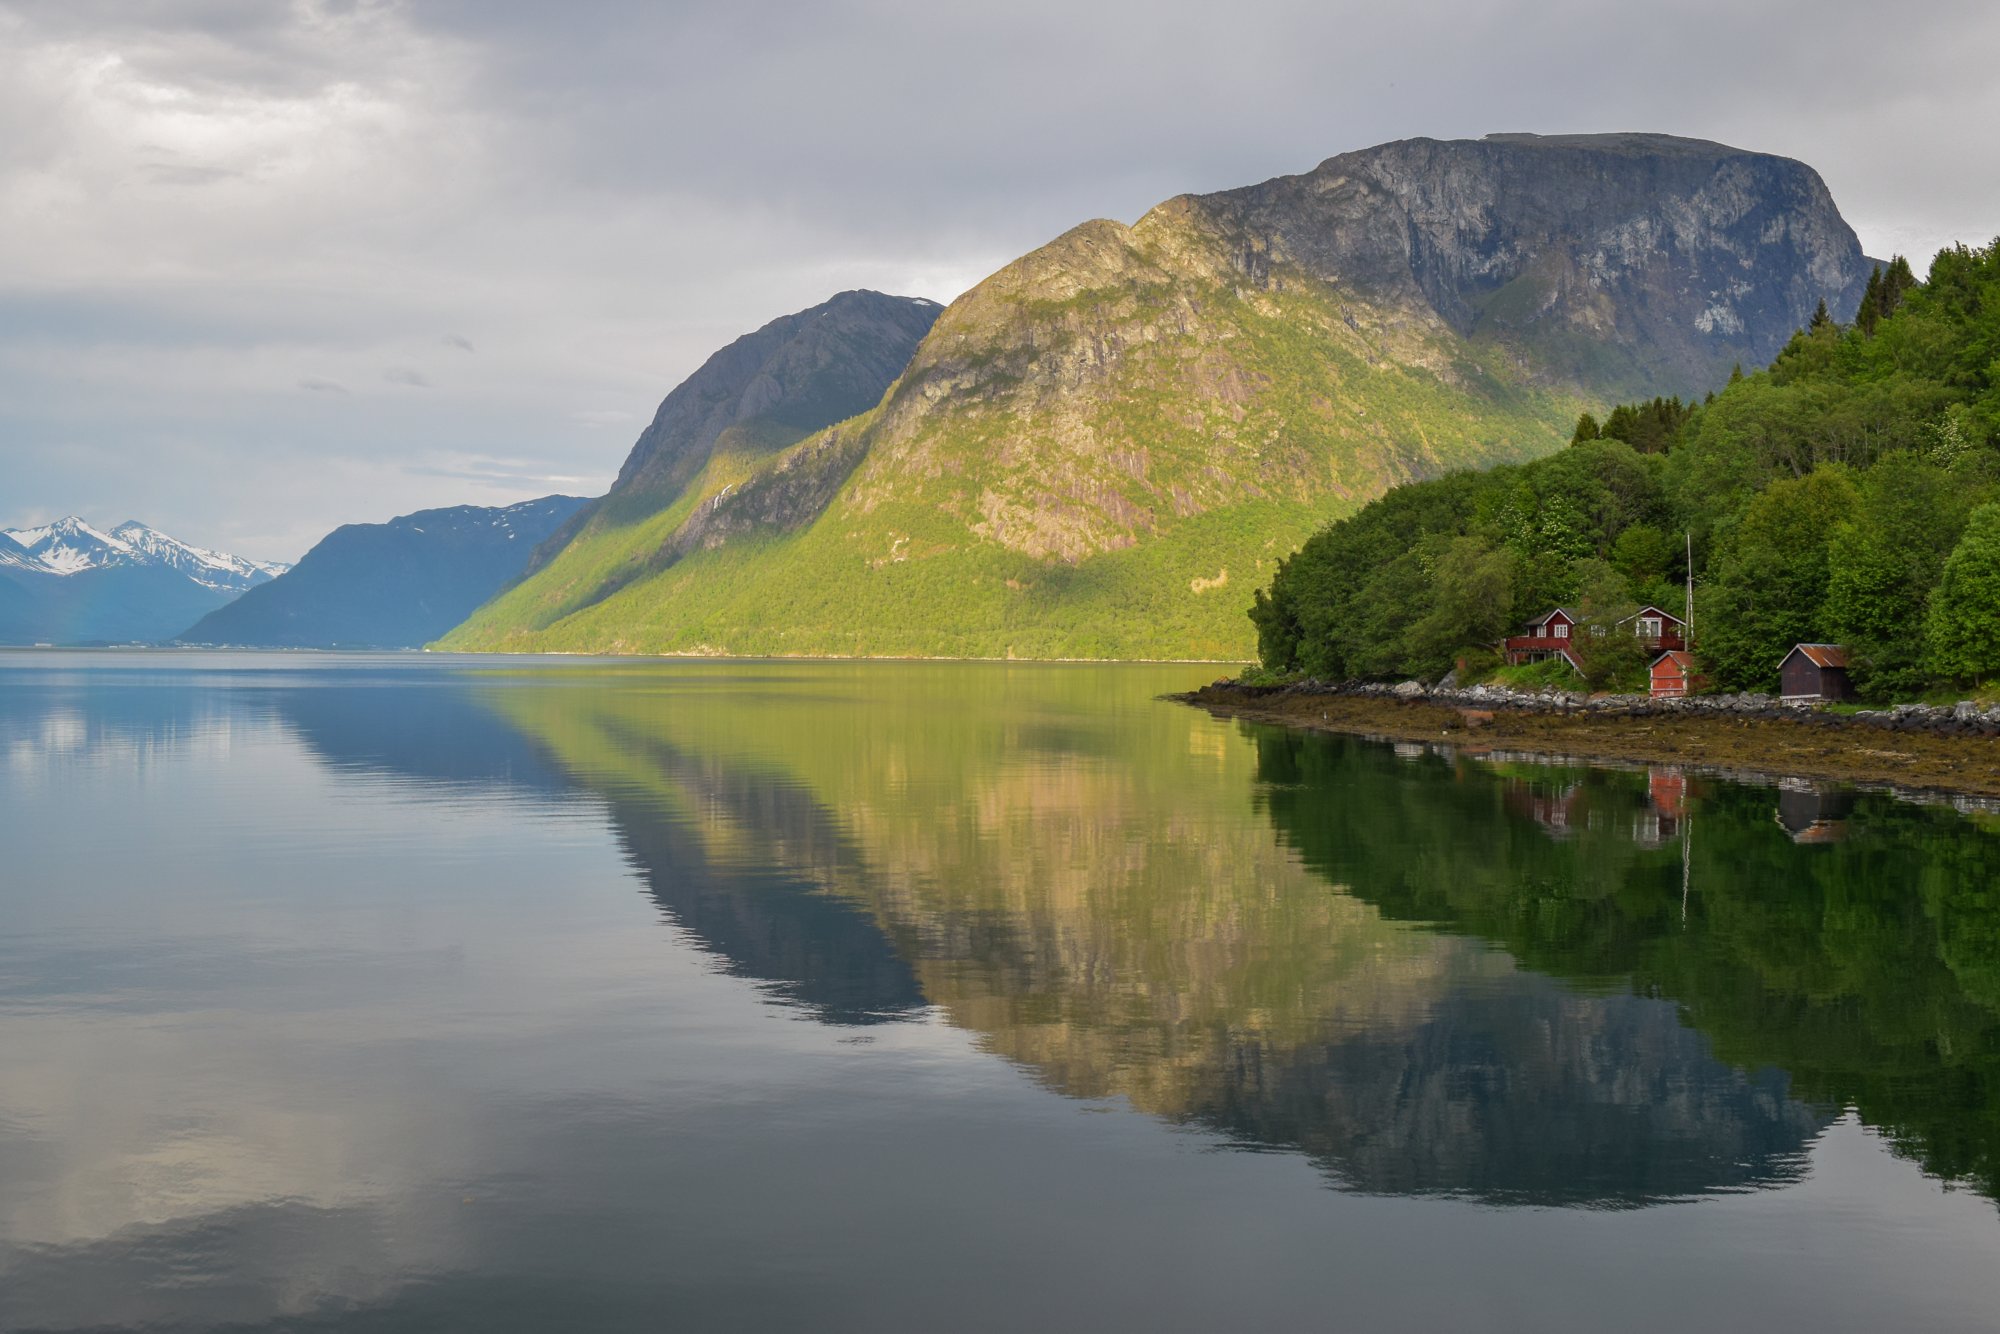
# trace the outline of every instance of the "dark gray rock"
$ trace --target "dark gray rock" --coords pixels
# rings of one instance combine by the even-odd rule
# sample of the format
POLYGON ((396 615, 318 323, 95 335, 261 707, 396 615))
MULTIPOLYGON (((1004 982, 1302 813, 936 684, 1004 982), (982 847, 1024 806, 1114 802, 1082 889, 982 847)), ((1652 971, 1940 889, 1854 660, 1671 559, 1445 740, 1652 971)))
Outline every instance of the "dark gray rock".
POLYGON ((904 368, 943 308, 934 302, 859 290, 840 293, 821 305, 775 320, 719 350, 664 399, 652 423, 634 445, 611 491, 676 489, 697 473, 718 441, 732 431, 749 450, 782 448, 819 429, 873 408, 904 368))
POLYGON ((1795 160, 1660 134, 1497 135, 1478 140, 1404 140, 1337 156, 1308 173, 1187 201, 1242 234, 1241 266, 1252 280, 1279 255, 1330 281, 1400 303, 1427 305, 1461 334, 1526 345, 1577 383, 1635 393, 1699 394, 1720 384, 1734 364, 1766 365, 1823 298, 1840 319, 1854 312, 1872 266, 1815 170, 1795 160))
MULTIPOLYGON (((818 306, 776 319, 720 349, 664 398, 652 422, 635 443, 609 493, 578 512, 535 551, 526 572, 538 570, 594 522, 630 523, 667 508, 721 447, 754 454, 778 451, 821 429, 874 408, 905 368, 943 308, 930 300, 857 290, 840 293, 818 306)), ((655 564, 666 563, 703 543, 701 534, 661 552, 655 564)))

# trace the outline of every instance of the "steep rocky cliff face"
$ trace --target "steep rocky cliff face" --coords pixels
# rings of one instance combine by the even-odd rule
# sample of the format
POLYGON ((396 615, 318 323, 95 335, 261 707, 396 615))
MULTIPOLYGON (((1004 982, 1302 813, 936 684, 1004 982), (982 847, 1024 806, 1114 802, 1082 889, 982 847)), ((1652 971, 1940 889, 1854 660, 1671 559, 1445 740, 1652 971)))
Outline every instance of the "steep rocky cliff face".
POLYGON ((703 476, 716 488, 752 475, 760 465, 809 434, 872 408, 904 367, 943 307, 929 300, 857 290, 840 293, 820 305, 772 321, 722 348, 669 394, 635 444, 609 493, 584 507, 537 547, 523 572, 528 581, 508 590, 488 615, 496 624, 542 623, 603 599, 652 568, 655 550, 689 514, 688 484, 703 476))
POLYGON ((657 497, 675 490, 698 472, 717 448, 769 449, 793 443, 811 432, 871 409, 903 368, 942 308, 934 302, 859 290, 841 293, 821 305, 773 321, 723 348, 667 396, 625 462, 610 494, 614 497, 637 489, 657 497))
POLYGON ((1500 134, 1477 141, 1408 140, 1331 159, 1310 173, 1172 205, 1201 211, 1241 238, 1244 266, 1259 271, 1288 262, 1323 280, 1402 306, 1427 307, 1464 337, 1493 336, 1588 388, 1698 394, 1713 386, 1734 362, 1767 363, 1822 297, 1843 316, 1858 304, 1870 266, 1816 171, 1796 161, 1700 141, 1650 134, 1551 136, 1500 134))
POLYGON ((1859 300, 1868 264, 1815 172, 1796 162, 1668 136, 1500 137, 1476 141, 1409 140, 1331 159, 1308 174, 1161 204, 1136 223, 1088 222, 994 274, 939 315, 879 405, 776 456, 729 460, 719 451, 688 473, 700 451, 639 448, 620 485, 667 476, 674 507, 640 523, 609 499, 601 514, 623 523, 616 560, 576 561, 574 550, 450 637, 453 648, 1240 658, 1251 651, 1246 596, 1312 529, 1397 483, 1557 449, 1579 410, 1637 395, 1699 392, 1725 378, 1732 363, 1766 361, 1822 298, 1843 315, 1859 300))

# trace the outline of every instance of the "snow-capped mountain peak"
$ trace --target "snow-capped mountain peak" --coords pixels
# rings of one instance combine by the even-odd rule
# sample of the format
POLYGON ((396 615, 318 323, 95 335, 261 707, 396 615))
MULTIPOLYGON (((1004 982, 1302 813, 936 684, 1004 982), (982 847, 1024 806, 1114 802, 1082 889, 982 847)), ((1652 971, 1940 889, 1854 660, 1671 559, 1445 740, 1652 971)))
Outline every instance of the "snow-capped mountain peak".
POLYGON ((121 540, 94 527, 76 516, 68 516, 51 524, 29 529, 8 530, 6 534, 22 547, 36 564, 51 573, 69 575, 109 565, 135 563, 133 550, 121 540))
POLYGON ((4 531, 14 549, 0 548, 0 561, 17 566, 24 557, 29 567, 61 577, 112 566, 161 566, 170 568, 206 587, 234 593, 282 574, 290 566, 273 562, 259 562, 186 544, 136 521, 128 521, 107 533, 73 515, 45 526, 4 531))
POLYGON ((241 589, 273 578, 290 568, 288 564, 257 561, 184 543, 137 521, 128 521, 112 530, 111 537, 152 563, 167 565, 208 586, 220 589, 241 589))

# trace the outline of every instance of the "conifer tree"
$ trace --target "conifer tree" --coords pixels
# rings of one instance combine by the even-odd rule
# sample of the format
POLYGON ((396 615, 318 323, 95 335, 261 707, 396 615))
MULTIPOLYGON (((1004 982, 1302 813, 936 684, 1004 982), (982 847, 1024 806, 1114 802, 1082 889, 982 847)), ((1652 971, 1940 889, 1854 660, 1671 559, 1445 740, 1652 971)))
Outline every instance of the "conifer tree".
POLYGON ((1571 444, 1577 444, 1602 439, 1602 431, 1599 423, 1592 413, 1586 411, 1580 415, 1573 434, 1571 444))
POLYGON ((1864 335, 1872 336, 1882 315, 1883 271, 1878 264, 1872 270, 1855 316, 1855 323, 1864 335))
POLYGON ((1900 255, 1893 258, 1888 270, 1884 273, 1881 312, 1884 317, 1894 313, 1910 290, 1917 286, 1918 282, 1906 258, 1900 255))

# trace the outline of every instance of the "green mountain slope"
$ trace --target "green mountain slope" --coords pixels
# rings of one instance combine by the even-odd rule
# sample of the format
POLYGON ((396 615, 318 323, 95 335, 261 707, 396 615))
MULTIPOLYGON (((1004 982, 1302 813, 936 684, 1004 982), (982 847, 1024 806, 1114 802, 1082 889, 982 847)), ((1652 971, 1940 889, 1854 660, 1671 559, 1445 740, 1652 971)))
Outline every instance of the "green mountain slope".
POLYGON ((607 539, 562 556, 443 641, 460 649, 1067 657, 1249 657, 1248 595, 1309 532, 1397 483, 1542 454, 1561 445, 1580 409, 1626 393, 1686 390, 1726 374, 1730 361, 1775 350, 1818 300, 1857 298, 1868 268, 1814 173, 1797 163, 1658 135, 1549 140, 1510 136, 1471 143, 1406 142, 1333 159, 1308 175, 1162 204, 1134 225, 1089 222, 995 274, 942 313, 879 406, 772 455, 718 449, 674 496, 607 539))
POLYGON ((941 308, 931 301, 850 290, 808 310, 779 318, 718 351, 664 400, 654 420, 640 437, 609 493, 582 510, 537 549, 525 575, 474 616, 473 624, 510 637, 537 630, 599 601, 647 573, 649 559, 691 513, 696 498, 740 481, 804 436, 872 408, 903 368, 941 308), (689 487, 699 477, 707 491, 689 487))

